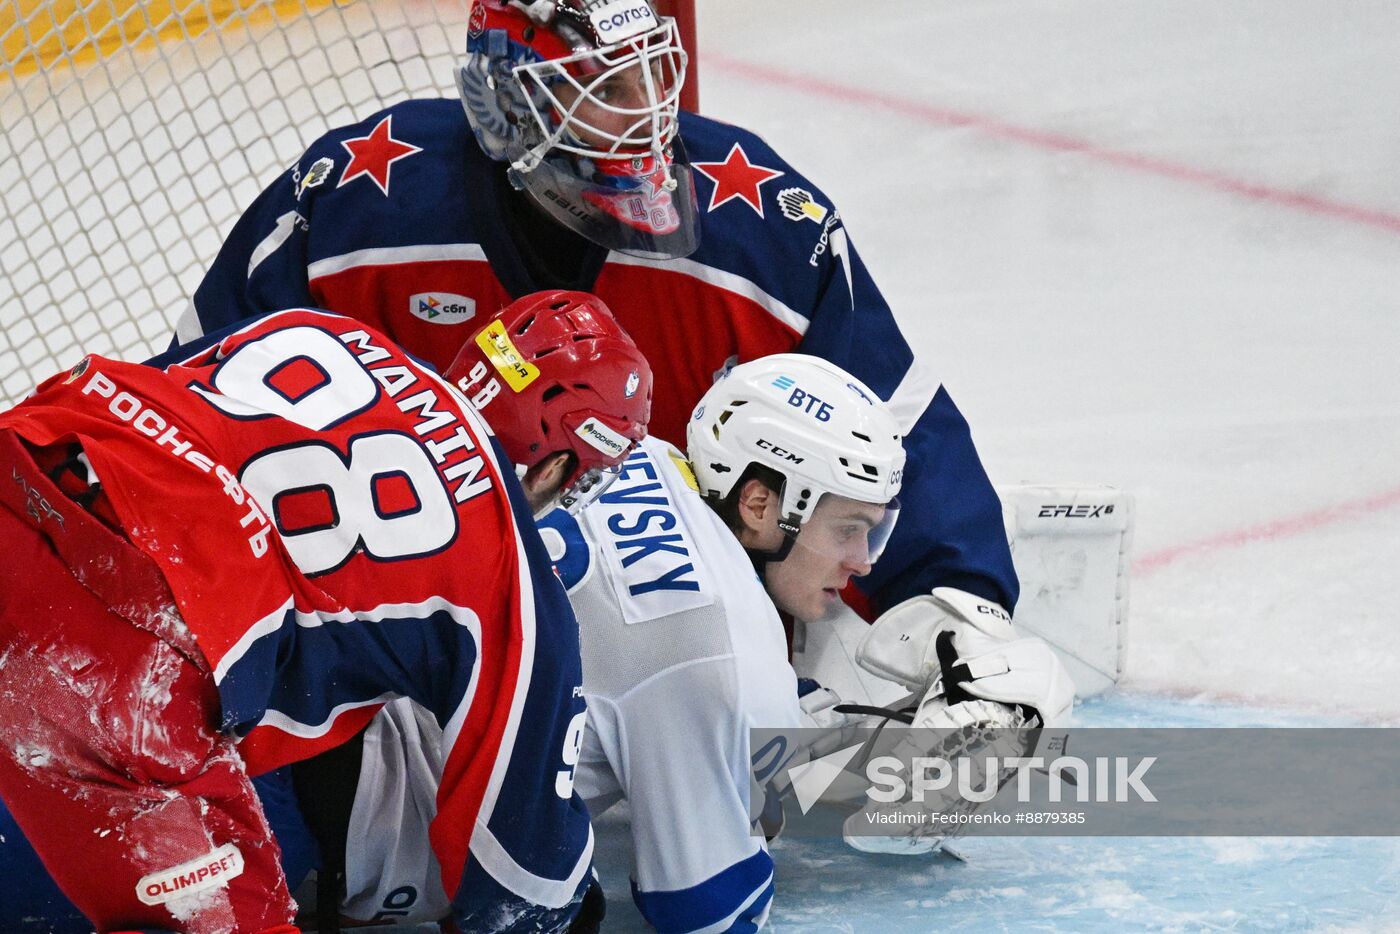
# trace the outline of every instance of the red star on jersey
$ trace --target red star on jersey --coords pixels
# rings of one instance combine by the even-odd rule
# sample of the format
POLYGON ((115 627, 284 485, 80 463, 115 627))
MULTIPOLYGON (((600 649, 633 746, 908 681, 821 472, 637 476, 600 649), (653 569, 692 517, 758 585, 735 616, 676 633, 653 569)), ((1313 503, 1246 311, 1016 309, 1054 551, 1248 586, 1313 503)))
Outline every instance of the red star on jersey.
POLYGON ((707 212, 712 212, 732 199, 739 198, 755 210, 761 218, 765 215, 759 191, 762 184, 786 173, 752 164, 740 144, 735 142, 724 162, 704 163, 692 163, 693 167, 715 183, 707 212))
POLYGON ((390 171, 393 163, 421 151, 422 149, 392 137, 391 116, 385 116, 368 136, 342 141, 342 145, 352 156, 336 187, 342 187, 361 175, 368 175, 386 196, 389 191, 390 171))

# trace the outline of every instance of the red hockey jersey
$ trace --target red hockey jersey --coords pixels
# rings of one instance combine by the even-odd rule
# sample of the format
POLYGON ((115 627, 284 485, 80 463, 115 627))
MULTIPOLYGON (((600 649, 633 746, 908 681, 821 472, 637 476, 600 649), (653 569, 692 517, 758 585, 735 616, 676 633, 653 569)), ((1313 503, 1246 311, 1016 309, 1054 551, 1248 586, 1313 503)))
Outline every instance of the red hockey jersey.
POLYGON ((36 446, 78 442, 129 539, 156 563, 219 688, 224 729, 242 737, 240 749, 254 774, 332 748, 360 729, 389 697, 408 697, 435 715, 444 732, 445 765, 432 841, 460 925, 490 910, 559 911, 585 886, 592 841, 585 810, 572 791, 572 761, 583 719, 576 624, 512 473, 503 469, 488 428, 455 390, 363 323, 309 310, 270 315, 166 371, 94 357, 48 382, 0 422, 36 446))

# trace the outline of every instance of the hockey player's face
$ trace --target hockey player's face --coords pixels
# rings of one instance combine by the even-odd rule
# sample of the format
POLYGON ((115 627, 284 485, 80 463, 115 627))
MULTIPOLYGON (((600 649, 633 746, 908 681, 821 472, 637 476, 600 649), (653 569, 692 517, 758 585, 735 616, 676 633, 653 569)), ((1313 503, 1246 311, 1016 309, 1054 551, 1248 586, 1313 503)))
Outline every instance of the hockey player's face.
POLYGON ((555 90, 559 100, 572 116, 570 132, 585 146, 607 151, 619 146, 625 151, 645 148, 650 141, 650 115, 656 108, 655 99, 666 94, 665 76, 659 64, 653 64, 650 76, 643 74, 640 62, 634 62, 631 66, 582 79, 583 90, 563 82, 555 90))
POLYGON ((838 599, 840 590, 855 576, 862 576, 870 572, 871 531, 880 525, 886 511, 884 507, 827 494, 818 504, 811 518, 805 522, 788 556, 784 561, 767 565, 765 579, 769 595, 780 609, 802 619, 820 619, 838 599))

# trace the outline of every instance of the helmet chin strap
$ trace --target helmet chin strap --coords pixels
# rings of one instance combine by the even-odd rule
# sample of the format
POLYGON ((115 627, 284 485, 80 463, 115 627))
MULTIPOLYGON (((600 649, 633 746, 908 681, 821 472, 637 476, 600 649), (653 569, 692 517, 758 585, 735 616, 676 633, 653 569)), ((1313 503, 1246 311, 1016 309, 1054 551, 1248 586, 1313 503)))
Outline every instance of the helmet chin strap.
POLYGON ((795 517, 778 520, 778 529, 783 532, 783 542, 777 549, 767 550, 745 547, 745 551, 752 563, 760 581, 766 583, 766 571, 769 564, 782 562, 790 555, 800 529, 800 520, 794 521, 795 517))

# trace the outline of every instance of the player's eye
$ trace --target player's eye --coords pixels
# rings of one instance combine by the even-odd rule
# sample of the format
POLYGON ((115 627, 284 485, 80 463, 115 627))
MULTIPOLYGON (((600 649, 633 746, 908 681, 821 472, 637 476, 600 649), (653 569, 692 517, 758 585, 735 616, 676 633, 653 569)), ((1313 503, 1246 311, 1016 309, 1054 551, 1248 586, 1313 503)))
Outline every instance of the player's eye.
POLYGON ((864 533, 864 527, 852 524, 838 528, 837 533, 838 540, 842 543, 849 543, 858 540, 864 533))
POLYGON ((599 101, 610 102, 622 97, 626 89, 626 79, 617 77, 613 77, 604 80, 594 87, 593 94, 599 101))

